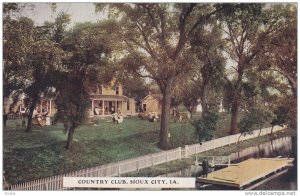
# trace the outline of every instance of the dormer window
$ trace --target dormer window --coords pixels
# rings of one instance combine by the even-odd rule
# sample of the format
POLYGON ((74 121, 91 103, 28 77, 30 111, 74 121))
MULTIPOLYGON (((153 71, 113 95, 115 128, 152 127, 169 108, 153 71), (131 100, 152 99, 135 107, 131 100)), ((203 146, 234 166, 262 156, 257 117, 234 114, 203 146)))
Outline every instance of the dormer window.
POLYGON ((115 89, 116 95, 119 95, 119 86, 116 86, 115 89))

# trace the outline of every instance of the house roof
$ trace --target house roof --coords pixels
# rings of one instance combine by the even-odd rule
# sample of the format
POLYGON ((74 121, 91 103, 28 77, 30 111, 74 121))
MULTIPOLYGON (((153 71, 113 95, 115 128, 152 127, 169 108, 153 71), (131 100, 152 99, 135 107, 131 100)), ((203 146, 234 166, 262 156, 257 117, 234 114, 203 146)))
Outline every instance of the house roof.
POLYGON ((127 101, 129 98, 125 96, 121 95, 90 95, 90 98, 94 100, 102 100, 117 101, 127 101))
POLYGON ((162 94, 149 94, 140 101, 142 102, 150 96, 154 98, 152 99, 155 99, 159 101, 161 101, 163 97, 162 94))

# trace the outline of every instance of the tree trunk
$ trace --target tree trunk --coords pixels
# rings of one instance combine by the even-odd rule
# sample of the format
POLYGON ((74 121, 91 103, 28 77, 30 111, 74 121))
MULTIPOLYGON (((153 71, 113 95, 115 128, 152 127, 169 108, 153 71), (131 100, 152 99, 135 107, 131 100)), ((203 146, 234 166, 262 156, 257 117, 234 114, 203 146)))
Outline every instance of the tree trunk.
MULTIPOLYGON (((28 119, 26 132, 31 132, 32 130, 32 122, 33 112, 38 101, 38 100, 37 98, 33 98, 33 99, 30 106, 29 110, 28 119)), ((37 97, 36 95, 35 97, 37 97)))
POLYGON ((204 84, 202 88, 202 92, 200 97, 201 101, 202 111, 202 117, 206 116, 205 115, 208 111, 207 96, 207 85, 204 84))
POLYGON ((271 128, 270 138, 272 139, 273 131, 273 126, 274 128, 273 124, 271 128))
POLYGON ((193 110, 189 111, 190 113, 190 119, 194 118, 193 117, 193 110))
POLYGON ((259 130, 258 139, 260 137, 261 131, 261 126, 259 126, 259 130))
POLYGON ((242 135, 242 133, 241 133, 238 139, 237 144, 238 144, 238 148, 240 148, 240 139, 242 135))
POLYGON ((232 135, 237 134, 239 132, 238 129, 238 111, 239 105, 237 99, 236 99, 234 100, 233 101, 233 102, 231 110, 231 118, 230 133, 232 135))
POLYGON ((238 126, 238 115, 240 104, 240 99, 241 87, 243 75, 243 71, 242 67, 245 67, 240 65, 239 64, 238 74, 238 78, 235 84, 234 89, 234 93, 231 110, 231 117, 230 134, 233 135, 239 133, 238 126))
POLYGON ((169 139, 168 135, 169 131, 169 117, 171 101, 171 88, 172 80, 169 79, 165 84, 164 88, 160 89, 162 90, 163 97, 162 104, 162 111, 161 115, 160 130, 158 147, 164 150, 170 149, 169 148, 169 139))
POLYGON ((74 131, 76 127, 73 123, 69 128, 68 131, 68 136, 66 148, 69 150, 73 149, 72 148, 73 143, 73 139, 74 131))

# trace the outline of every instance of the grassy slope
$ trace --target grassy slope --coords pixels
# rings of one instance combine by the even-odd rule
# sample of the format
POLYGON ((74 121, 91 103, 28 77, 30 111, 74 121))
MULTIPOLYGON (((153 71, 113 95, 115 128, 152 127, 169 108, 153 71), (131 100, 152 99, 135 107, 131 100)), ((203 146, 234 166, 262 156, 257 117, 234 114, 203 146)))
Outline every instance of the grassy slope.
MULTIPOLYGON (((100 165, 107 163, 139 156, 159 151, 156 145, 158 139, 159 127, 159 123, 153 123, 146 121, 142 121, 136 118, 128 118, 121 124, 114 124, 104 120, 100 121, 99 126, 83 126, 75 130, 74 139, 74 148, 71 152, 65 149, 67 135, 62 132, 62 125, 53 126, 33 131, 32 133, 25 133, 24 130, 6 129, 3 132, 4 148, 4 168, 6 180, 11 183, 17 183, 67 172, 89 167, 100 165)), ((188 123, 171 123, 171 139, 173 147, 177 147, 189 142, 189 144, 197 142, 194 136, 194 128, 188 123)))
MULTIPOLYGON (((6 180, 13 184, 17 183, 59 174, 84 168, 95 166, 139 156, 159 151, 156 146, 159 136, 159 122, 152 123, 147 121, 143 121, 133 117, 134 118, 126 118, 122 124, 115 124, 106 120, 99 120, 98 126, 83 126, 75 130, 74 139, 74 148, 71 152, 64 148, 66 141, 67 135, 62 132, 62 125, 52 126, 41 128, 30 133, 26 133, 22 130, 10 129, 14 125, 14 121, 8 121, 8 128, 3 130, 4 156, 3 162, 6 180)), ((196 143, 198 142, 194 128, 190 123, 170 123, 171 143, 172 148, 196 143)), ((225 113, 222 120, 223 129, 215 133, 215 138, 226 136, 230 117, 225 113)), ((200 116, 199 113, 196 118, 200 116)))

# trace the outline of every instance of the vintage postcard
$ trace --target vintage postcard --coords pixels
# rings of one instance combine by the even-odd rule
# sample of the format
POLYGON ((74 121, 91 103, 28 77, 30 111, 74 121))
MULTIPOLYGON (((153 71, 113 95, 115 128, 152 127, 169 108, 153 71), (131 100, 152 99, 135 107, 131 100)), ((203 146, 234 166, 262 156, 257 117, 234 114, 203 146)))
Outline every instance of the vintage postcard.
POLYGON ((79 190, 93 192, 107 190, 116 191, 166 190, 170 191, 181 190, 205 193, 228 190, 255 195, 295 195, 298 189, 297 156, 297 3, 289 2, 282 3, 212 2, 85 2, 3 2, 2 7, 3 50, 2 57, 2 127, 2 190, 7 195, 40 191, 58 191, 63 194, 79 190))

